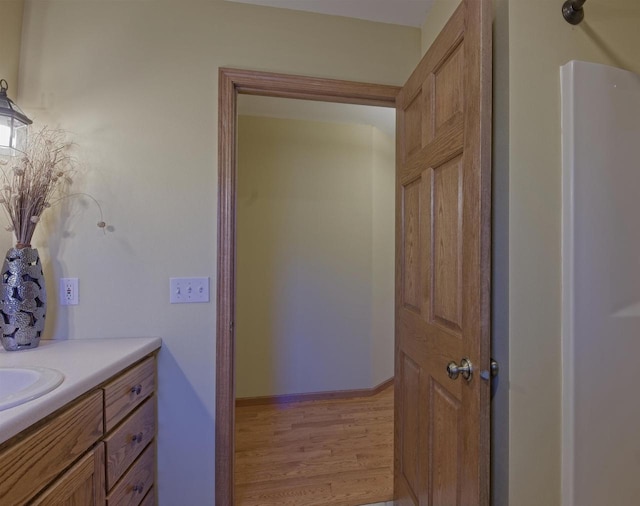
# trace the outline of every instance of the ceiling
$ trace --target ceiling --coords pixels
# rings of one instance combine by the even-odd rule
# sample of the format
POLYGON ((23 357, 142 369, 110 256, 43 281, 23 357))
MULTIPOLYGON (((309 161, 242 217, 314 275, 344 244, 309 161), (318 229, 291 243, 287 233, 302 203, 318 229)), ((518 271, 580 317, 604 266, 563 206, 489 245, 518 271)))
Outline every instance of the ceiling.
POLYGON ((428 11, 436 0, 225 0, 235 2, 297 10, 362 19, 372 21, 415 27, 422 27, 428 11))

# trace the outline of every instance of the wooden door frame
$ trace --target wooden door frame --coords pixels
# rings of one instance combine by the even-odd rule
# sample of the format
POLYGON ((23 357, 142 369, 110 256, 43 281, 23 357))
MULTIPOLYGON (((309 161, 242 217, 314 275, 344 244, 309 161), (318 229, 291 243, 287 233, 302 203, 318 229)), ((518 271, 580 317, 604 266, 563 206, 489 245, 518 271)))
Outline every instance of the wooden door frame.
POLYGON ((397 95, 401 88, 394 86, 226 68, 219 68, 218 152, 218 228, 217 281, 216 403, 215 426, 215 497, 217 506, 234 506, 234 436, 235 414, 235 350, 234 341, 236 262, 237 126, 237 94, 244 94, 351 104, 368 105, 395 108, 397 95))

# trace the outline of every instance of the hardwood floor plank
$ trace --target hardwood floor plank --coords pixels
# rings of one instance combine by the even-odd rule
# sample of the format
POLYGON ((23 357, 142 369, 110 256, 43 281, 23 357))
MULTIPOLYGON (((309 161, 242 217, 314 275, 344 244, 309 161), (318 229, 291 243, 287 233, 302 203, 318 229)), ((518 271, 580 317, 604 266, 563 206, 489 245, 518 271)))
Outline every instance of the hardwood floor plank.
POLYGON ((241 406, 236 408, 236 505, 242 506, 354 506, 391 500, 393 493, 393 388, 391 387, 372 397, 299 402, 282 405, 241 406))

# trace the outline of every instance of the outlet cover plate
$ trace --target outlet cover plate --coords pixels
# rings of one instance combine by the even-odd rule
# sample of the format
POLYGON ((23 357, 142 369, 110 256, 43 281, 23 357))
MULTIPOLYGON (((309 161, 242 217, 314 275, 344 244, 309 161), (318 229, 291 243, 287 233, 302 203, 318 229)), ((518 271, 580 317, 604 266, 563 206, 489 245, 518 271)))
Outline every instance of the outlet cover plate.
POLYGON ((174 278, 170 278, 170 304, 181 303, 207 303, 210 301, 209 290, 209 277, 178 277, 174 278))
POLYGON ((60 278, 60 305, 79 305, 78 278, 60 278))

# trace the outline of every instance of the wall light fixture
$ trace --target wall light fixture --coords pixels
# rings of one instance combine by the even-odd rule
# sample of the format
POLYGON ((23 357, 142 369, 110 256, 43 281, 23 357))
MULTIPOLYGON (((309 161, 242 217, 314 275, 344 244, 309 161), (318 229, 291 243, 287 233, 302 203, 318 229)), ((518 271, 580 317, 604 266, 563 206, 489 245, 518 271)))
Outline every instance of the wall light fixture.
POLYGON ((32 122, 22 111, 7 95, 8 85, 6 80, 0 78, 0 151, 19 149, 24 145, 27 135, 27 128, 32 122))

